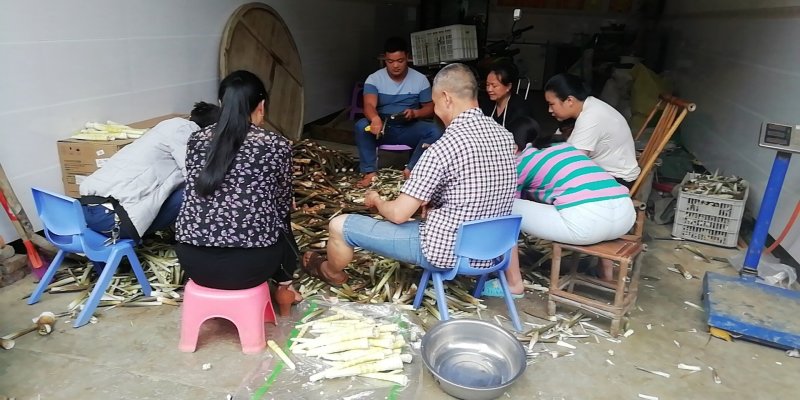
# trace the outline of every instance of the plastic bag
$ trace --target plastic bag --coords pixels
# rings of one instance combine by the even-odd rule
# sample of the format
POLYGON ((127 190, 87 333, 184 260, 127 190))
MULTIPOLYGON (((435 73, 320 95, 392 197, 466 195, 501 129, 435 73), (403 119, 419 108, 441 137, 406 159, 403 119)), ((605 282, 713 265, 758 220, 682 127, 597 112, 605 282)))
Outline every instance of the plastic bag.
MULTIPOLYGON (((759 282, 782 288, 791 289, 797 278, 796 270, 790 266, 780 263, 780 260, 770 254, 762 254, 757 269, 758 277, 762 279, 756 280, 759 282)), ((738 271, 742 269, 746 253, 741 251, 734 256, 728 259, 731 265, 738 271)))
MULTIPOLYGON (((326 298, 316 296, 302 302, 292 310, 292 314, 287 318, 280 317, 277 329, 268 327, 267 331, 268 339, 274 340, 285 350, 299 331, 295 327, 300 319, 314 311, 328 308, 333 305, 361 313, 378 321, 393 322, 401 326, 400 332, 409 344, 402 351, 413 355, 413 361, 409 364, 405 364, 403 372, 409 379, 409 384, 405 387, 389 382, 360 377, 349 377, 309 382, 310 375, 330 367, 320 359, 293 354, 287 350, 286 353, 296 365, 295 371, 290 369, 268 348, 263 355, 264 359, 257 368, 245 377, 233 398, 237 400, 254 399, 344 399, 348 400, 380 398, 393 399, 409 399, 422 398, 421 389, 424 368, 419 350, 419 342, 424 332, 420 327, 412 322, 405 312, 391 304, 362 304, 342 302, 335 298, 326 298)), ((317 317, 317 319, 333 313, 327 312, 317 317)))

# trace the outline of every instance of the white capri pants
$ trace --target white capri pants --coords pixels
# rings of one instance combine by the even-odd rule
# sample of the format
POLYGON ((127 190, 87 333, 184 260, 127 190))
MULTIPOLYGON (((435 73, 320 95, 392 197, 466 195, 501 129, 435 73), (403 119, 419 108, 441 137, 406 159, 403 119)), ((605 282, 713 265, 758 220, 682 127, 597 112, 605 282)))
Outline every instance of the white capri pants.
POLYGON ((631 198, 624 198, 612 199, 578 205, 559 210, 553 205, 518 199, 514 200, 512 214, 523 216, 521 230, 537 238, 575 245, 588 245, 618 238, 628 233, 635 222, 636 214, 631 198))

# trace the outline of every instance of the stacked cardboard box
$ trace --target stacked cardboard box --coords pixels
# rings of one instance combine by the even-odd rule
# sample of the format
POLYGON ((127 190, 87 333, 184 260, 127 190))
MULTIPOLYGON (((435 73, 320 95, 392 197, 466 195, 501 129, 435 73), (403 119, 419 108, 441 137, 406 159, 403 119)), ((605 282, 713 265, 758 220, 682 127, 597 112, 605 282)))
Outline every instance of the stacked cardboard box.
MULTIPOLYGON (((124 147, 134 141, 133 139, 108 141, 91 141, 72 139, 62 139, 57 143, 65 195, 73 197, 79 197, 79 187, 81 182, 98 169, 111 157, 124 147)), ((150 128, 167 119, 186 116, 182 114, 169 114, 162 116, 129 124, 130 127, 140 129, 150 128)))

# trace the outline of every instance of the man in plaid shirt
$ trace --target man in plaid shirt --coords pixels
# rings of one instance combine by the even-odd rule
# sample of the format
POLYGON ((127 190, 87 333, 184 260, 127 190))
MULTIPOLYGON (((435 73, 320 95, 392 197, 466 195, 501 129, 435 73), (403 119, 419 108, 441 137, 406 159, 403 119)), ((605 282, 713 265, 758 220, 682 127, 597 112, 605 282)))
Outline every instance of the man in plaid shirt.
MULTIPOLYGON (((464 222, 510 214, 515 191, 516 173, 514 157, 516 146, 511 133, 481 112, 477 100, 477 83, 470 69, 461 64, 451 64, 442 69, 436 76, 433 83, 434 111, 447 127, 442 137, 426 150, 416 165, 397 200, 384 201, 376 191, 368 191, 365 196, 365 205, 376 208, 384 220, 361 215, 340 215, 329 223, 330 238, 327 244, 327 260, 317 253, 307 252, 303 258, 303 268, 310 274, 337 286, 347 282, 348 276, 344 270, 353 257, 353 248, 359 247, 390 258, 416 265, 431 265, 442 268, 452 268, 455 263, 454 247, 458 228, 464 222), (421 206, 424 221, 409 220, 421 206)), ((522 291, 521 282, 511 283, 512 291, 522 291)))

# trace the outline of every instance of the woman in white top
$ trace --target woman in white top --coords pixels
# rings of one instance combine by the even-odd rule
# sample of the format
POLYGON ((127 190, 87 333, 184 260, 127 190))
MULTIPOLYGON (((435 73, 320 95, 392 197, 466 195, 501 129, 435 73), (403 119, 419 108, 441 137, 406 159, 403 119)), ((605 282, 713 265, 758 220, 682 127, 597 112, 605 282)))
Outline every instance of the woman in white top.
POLYGON ((590 95, 581 78, 573 75, 560 74, 551 78, 545 85, 545 99, 549 106, 549 111, 557 120, 562 121, 572 118, 576 119, 574 128, 567 142, 576 148, 585 152, 592 160, 615 178, 621 184, 630 188, 639 175, 640 169, 637 162, 633 138, 626 120, 618 111, 606 103, 590 95))

